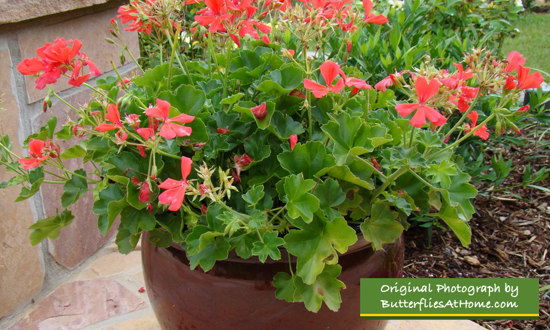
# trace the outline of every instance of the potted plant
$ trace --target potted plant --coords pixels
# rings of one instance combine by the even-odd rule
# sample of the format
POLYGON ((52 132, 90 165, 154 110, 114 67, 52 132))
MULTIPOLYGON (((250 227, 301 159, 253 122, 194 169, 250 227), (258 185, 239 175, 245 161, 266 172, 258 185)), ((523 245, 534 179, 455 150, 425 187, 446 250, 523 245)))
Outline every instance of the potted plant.
MULTIPOLYGON (((43 183, 63 184, 59 215, 32 224, 31 244, 54 237, 74 218, 67 208, 88 190, 93 190, 99 229, 105 234, 119 216, 121 220, 115 240, 122 254, 133 250, 141 237, 148 293, 161 323, 166 328, 222 326, 227 327, 280 327, 283 321, 293 326, 364 325, 357 314, 359 277, 400 277, 403 260, 402 234, 410 216, 443 220, 465 247, 471 242, 468 221, 475 211, 471 203, 477 192, 461 168, 461 158, 453 153, 457 146, 475 138, 488 139, 488 124, 495 123, 495 134, 503 134, 526 109, 515 106, 521 90, 540 86, 543 77, 523 66, 525 60, 515 51, 501 62, 484 51, 473 51, 451 71, 435 67, 428 57, 419 69, 396 72, 371 87, 356 68, 353 48, 364 25, 388 23, 384 15, 374 14, 372 1, 309 1, 293 4, 288 1, 186 1, 150 0, 131 3, 119 8, 119 18, 143 35, 144 53, 140 63, 133 58, 141 74, 128 79, 117 76, 97 80, 94 87, 86 82, 91 74, 100 75, 92 60, 80 51, 80 41, 59 39, 37 50, 37 56, 23 61, 17 68, 23 74, 37 76, 36 85, 40 90, 65 75, 74 86, 86 85, 94 91, 89 104, 76 108, 51 90, 44 102, 45 111, 55 96, 74 110, 74 117, 56 130, 56 118, 27 138, 28 156, 12 153, 8 135, 1 138, 1 163, 16 175, 3 185, 23 184, 19 201, 33 196, 43 183), (91 169, 68 170, 62 163, 68 158, 81 158, 91 169), (60 151, 57 140, 77 140, 72 147, 60 151)), ((113 21, 113 43, 119 43, 117 23, 113 21)), ((376 321, 368 326, 382 326, 376 321)))

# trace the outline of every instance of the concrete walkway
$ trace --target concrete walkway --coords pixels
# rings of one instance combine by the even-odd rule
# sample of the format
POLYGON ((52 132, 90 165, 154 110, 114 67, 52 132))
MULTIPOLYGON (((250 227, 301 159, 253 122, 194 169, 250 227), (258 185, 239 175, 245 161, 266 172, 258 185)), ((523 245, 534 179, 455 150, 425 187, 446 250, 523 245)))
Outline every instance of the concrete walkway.
MULTIPOLYGON (((37 301, 25 311, 8 329, 13 330, 53 329, 123 330, 128 329, 151 330, 159 330, 160 326, 156 320, 145 291, 141 265, 140 251, 136 250, 128 255, 119 254, 114 243, 103 248, 90 260, 80 267, 81 271, 69 278, 49 295, 37 301)), ((393 330, 425 330, 430 329, 455 330, 484 329, 471 321, 390 321, 386 329, 393 330)))

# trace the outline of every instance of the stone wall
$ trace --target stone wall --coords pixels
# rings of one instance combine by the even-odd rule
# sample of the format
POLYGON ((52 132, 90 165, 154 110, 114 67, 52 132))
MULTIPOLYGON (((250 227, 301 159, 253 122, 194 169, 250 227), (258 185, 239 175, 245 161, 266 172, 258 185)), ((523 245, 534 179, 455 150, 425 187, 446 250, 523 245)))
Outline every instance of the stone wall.
MULTIPOLYGON (((120 73, 128 76, 136 67, 131 63, 122 64, 119 60, 120 49, 104 41, 109 35, 110 19, 116 16, 116 10, 123 1, 103 0, 0 0, 0 97, 6 110, 0 113, 0 132, 11 136, 14 143, 14 151, 19 154, 24 153, 21 147, 23 138, 36 131, 53 114, 57 115, 61 126, 64 118, 71 115, 71 109, 52 97, 53 105, 45 114, 42 110, 42 101, 47 89, 41 91, 34 89, 34 79, 20 75, 15 68, 22 59, 35 56, 36 49, 57 38, 80 39, 83 44, 82 49, 103 73, 102 77, 113 75, 111 61, 117 66, 120 73)), ((64 229, 57 240, 45 242, 36 246, 31 246, 28 239, 29 232, 28 228, 35 220, 56 214, 62 187, 44 187, 39 194, 29 200, 17 203, 13 202, 19 191, 19 187, 0 190, 0 329, 8 324, 13 315, 21 311, 38 297, 46 295, 108 241, 112 233, 104 238, 97 229, 97 217, 91 213, 92 197, 90 193, 71 208, 76 217, 72 224, 64 229)), ((90 92, 84 87, 72 87, 60 80, 53 88, 73 104, 85 104, 90 92)), ((130 50, 135 56, 139 55, 137 34, 128 32, 123 34, 130 50)), ((11 176, 0 170, 0 183, 11 176)), ((82 164, 72 163, 73 168, 80 168, 82 164)))

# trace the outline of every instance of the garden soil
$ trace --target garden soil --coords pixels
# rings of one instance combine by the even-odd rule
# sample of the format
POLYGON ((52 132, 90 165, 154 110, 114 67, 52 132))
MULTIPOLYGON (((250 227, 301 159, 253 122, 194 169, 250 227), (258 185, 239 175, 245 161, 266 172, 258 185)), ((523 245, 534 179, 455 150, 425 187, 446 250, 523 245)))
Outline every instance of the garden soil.
MULTIPOLYGON (((550 192, 522 186, 506 190, 493 189, 479 185, 480 196, 475 200, 476 214, 470 222, 472 230, 472 243, 468 248, 464 248, 449 230, 433 227, 432 239, 430 245, 427 230, 423 228, 413 228, 405 233, 406 243, 404 277, 415 278, 484 278, 512 278, 523 277, 538 278, 541 287, 550 285, 550 192)), ((546 142, 545 147, 515 148, 502 152, 504 159, 513 159, 515 168, 500 187, 511 187, 521 185, 524 167, 528 164, 537 170, 544 167, 550 168, 550 153, 546 142)), ((550 329, 550 290, 540 292, 539 320, 518 320, 474 321, 489 329, 550 329)), ((535 184, 550 189, 550 177, 543 181, 535 184)))

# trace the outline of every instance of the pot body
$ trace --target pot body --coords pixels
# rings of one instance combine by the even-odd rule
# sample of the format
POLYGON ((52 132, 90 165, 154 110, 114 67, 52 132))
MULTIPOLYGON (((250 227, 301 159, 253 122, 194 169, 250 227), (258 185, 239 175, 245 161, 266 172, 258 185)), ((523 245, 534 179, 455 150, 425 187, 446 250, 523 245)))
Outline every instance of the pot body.
POLYGON ((386 321, 360 320, 360 278, 378 278, 401 277, 404 258, 404 245, 402 237, 391 244, 385 245, 385 250, 375 251, 363 240, 351 247, 348 252, 338 258, 343 271, 338 278, 345 283, 347 289, 341 290, 342 302, 339 312, 330 311, 324 304, 317 314, 306 310, 303 303, 289 303, 275 298, 275 289, 271 283, 274 275, 278 272, 288 272, 288 260, 271 261, 262 264, 257 260, 252 259, 244 260, 232 255, 225 261, 217 261, 214 267, 206 274, 198 268, 191 271, 184 251, 178 247, 159 248, 149 241, 149 236, 146 232, 142 239, 142 257, 146 287, 149 298, 158 320, 163 329, 217 329, 282 329, 286 330, 297 329, 303 330, 316 329, 380 329, 385 327, 386 321))

